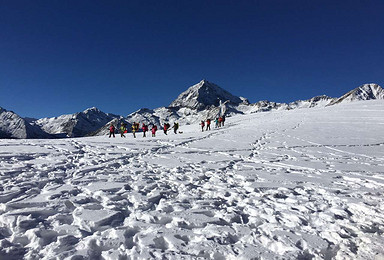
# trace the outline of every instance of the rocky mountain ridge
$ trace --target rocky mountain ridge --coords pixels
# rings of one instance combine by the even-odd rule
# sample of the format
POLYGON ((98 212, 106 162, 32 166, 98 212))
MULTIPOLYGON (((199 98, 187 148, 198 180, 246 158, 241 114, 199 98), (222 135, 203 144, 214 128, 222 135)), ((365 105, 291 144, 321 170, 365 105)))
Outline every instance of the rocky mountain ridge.
POLYGON ((63 115, 58 117, 50 118, 44 118, 36 120, 35 122, 41 129, 50 134, 54 135, 72 137, 80 137, 85 136, 91 132, 97 130, 102 127, 113 119, 120 118, 121 116, 105 113, 94 107, 82 111, 74 114, 63 115))
POLYGON ((0 107, 0 139, 9 139, 7 138, 16 139, 24 139, 31 138, 35 139, 40 138, 52 138, 53 136, 44 131, 38 126, 31 122, 29 122, 12 111, 8 111, 0 107))
POLYGON ((0 138, 52 138, 75 137, 102 135, 106 134, 110 123, 114 123, 117 126, 123 122, 127 124, 129 130, 132 123, 137 122, 161 126, 166 122, 172 123, 177 121, 182 125, 196 123, 203 119, 211 118, 215 118, 223 114, 230 116, 238 114, 245 114, 272 111, 273 110, 285 110, 305 108, 322 107, 333 105, 345 102, 350 102, 359 100, 384 99, 384 90, 377 84, 365 84, 347 93, 339 98, 332 98, 324 95, 311 98, 307 100, 301 100, 289 103, 279 103, 267 101, 260 101, 252 104, 245 98, 235 96, 217 85, 206 80, 200 82, 190 87, 179 95, 168 107, 162 107, 154 109, 141 108, 125 117, 113 114, 105 113, 94 107, 74 114, 63 115, 58 117, 37 119, 23 118, 19 116, 15 113, 4 109, 0 107, 0 138))
POLYGON ((384 91, 382 87, 377 84, 372 83, 370 84, 365 84, 361 86, 350 91, 341 97, 336 99, 332 101, 329 105, 334 105, 343 102, 347 102, 363 100, 380 99, 384 99, 384 91))

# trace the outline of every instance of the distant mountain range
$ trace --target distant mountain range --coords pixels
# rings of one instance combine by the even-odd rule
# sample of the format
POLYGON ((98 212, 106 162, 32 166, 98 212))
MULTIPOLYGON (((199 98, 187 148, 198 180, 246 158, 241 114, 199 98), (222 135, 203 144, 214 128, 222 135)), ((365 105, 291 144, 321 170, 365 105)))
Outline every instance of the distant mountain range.
POLYGON ((28 120, 21 117, 12 111, 8 111, 0 107, 0 138, 4 139, 5 138, 15 138, 19 139, 34 138, 52 138, 52 136, 33 123, 28 121, 28 120))
POLYGON ((350 91, 339 98, 333 98, 326 96, 319 96, 306 100, 301 100, 289 103, 279 103, 267 101, 260 101, 256 103, 250 104, 246 98, 235 96, 213 83, 203 80, 197 84, 192 86, 182 93, 167 107, 162 107, 155 109, 151 109, 143 108, 130 114, 126 117, 107 113, 105 113, 94 107, 78 113, 51 118, 34 119, 28 118, 22 118, 12 111, 8 111, 0 107, 0 138, 15 138, 19 139, 30 138, 52 138, 79 137, 101 135, 105 135, 108 131, 108 127, 112 122, 117 126, 122 122, 126 123, 129 127, 135 122, 150 124, 162 125, 166 122, 172 123, 177 121, 182 125, 195 123, 208 118, 215 118, 222 114, 229 116, 240 114, 245 114, 263 112, 275 110, 286 110, 303 108, 322 107, 360 100, 384 99, 384 90, 378 84, 366 84, 350 91))

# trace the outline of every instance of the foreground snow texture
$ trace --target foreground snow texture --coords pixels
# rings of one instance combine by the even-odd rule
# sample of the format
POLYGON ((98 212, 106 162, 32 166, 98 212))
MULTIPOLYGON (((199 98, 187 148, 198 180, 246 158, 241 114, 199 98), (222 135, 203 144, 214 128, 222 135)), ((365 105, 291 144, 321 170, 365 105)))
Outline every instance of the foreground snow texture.
POLYGON ((228 118, 226 127, 202 133, 197 126, 183 127, 184 134, 164 136, 160 131, 157 138, 114 138, 100 137, 54 140, 2 140, 0 147, 0 226, 0 259, 136 259, 253 259, 380 259, 384 254, 384 115, 384 102, 380 100, 349 103, 330 107, 271 112, 228 118))

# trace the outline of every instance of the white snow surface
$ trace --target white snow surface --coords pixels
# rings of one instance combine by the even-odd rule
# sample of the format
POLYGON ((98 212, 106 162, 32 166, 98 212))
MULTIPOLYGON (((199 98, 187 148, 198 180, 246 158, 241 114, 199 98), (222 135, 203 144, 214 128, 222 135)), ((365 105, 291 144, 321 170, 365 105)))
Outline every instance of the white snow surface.
POLYGON ((104 136, 71 139, 19 140, 0 140, 0 259, 250 259, 382 259, 384 252, 384 100, 374 100, 346 103, 327 107, 277 111, 229 117, 224 127, 202 132, 198 125, 181 126, 182 135, 170 133, 166 136, 159 131, 156 138, 146 137, 108 138, 104 136))

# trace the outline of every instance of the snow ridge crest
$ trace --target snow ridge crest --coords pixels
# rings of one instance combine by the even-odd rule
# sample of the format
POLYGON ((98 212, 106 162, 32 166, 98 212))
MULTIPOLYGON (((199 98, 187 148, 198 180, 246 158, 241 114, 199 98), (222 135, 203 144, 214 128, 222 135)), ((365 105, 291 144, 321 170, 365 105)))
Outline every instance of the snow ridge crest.
POLYGON ((330 105, 334 105, 343 102, 347 102, 363 100, 382 99, 384 99, 384 91, 382 87, 375 83, 372 83, 368 84, 364 84, 350 91, 341 97, 336 99, 329 104, 330 105))

